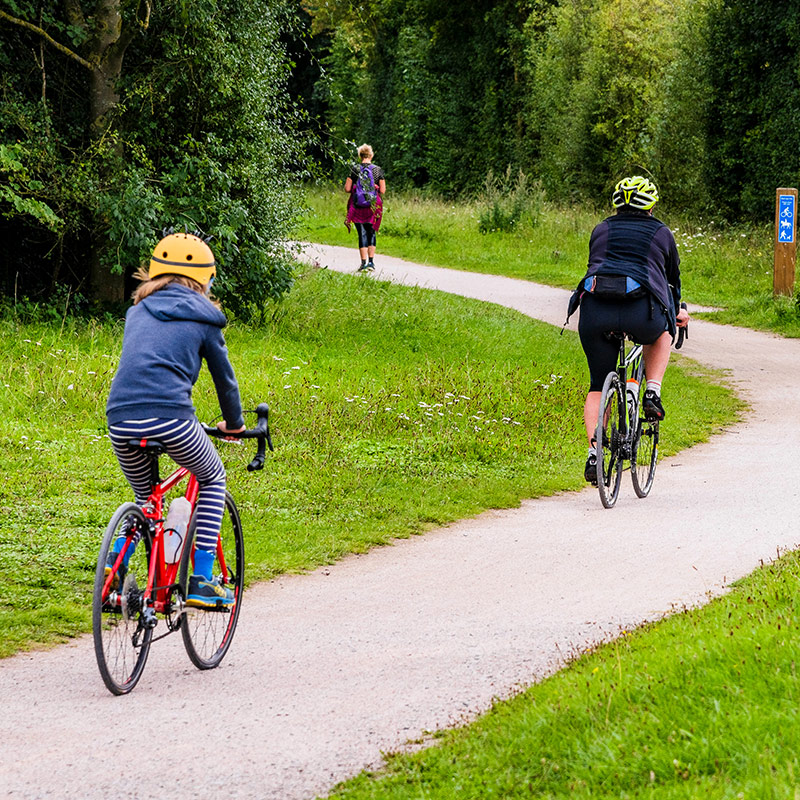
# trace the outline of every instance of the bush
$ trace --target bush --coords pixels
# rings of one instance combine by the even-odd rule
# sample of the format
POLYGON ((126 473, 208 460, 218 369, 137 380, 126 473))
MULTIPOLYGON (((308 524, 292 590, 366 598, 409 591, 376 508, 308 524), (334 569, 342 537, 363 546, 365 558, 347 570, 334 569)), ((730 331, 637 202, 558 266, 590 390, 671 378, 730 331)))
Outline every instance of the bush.
POLYGON ((541 186, 538 182, 531 184, 521 169, 514 178, 510 165, 501 177, 496 177, 492 171, 487 174, 480 201, 484 207, 479 216, 479 229, 480 233, 511 232, 523 223, 533 227, 538 223, 541 212, 542 193, 541 186))
POLYGON ((293 29, 292 2, 281 0, 265 5, 257 0, 204 0, 192 3, 170 1, 155 4, 147 29, 129 44, 117 86, 119 100, 108 113, 108 130, 96 141, 87 104, 88 71, 47 48, 47 93, 40 72, 26 66, 31 48, 39 49, 35 21, 58 42, 73 36, 57 3, 41 18, 29 3, 19 4, 18 13, 25 24, 10 28, 0 57, 0 231, 6 240, 20 243, 11 255, 0 256, 0 291, 47 301, 60 283, 84 292, 88 283, 95 297, 105 300, 97 285, 110 275, 131 275, 149 255, 164 226, 199 228, 215 236, 212 246, 220 266, 217 295, 240 316, 259 315, 292 285, 292 269, 283 247, 301 204, 299 187, 304 170, 303 135, 286 89, 290 69, 284 41, 293 29))

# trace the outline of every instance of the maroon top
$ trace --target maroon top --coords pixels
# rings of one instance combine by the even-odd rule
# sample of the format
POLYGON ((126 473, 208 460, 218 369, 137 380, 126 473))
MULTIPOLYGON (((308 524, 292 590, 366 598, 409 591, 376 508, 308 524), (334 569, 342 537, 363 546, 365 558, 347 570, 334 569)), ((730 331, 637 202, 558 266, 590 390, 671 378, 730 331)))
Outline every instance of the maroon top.
POLYGON ((379 229, 382 217, 383 209, 382 199, 379 191, 376 197, 376 201, 374 207, 359 208, 354 205, 353 200, 354 192, 351 193, 348 199, 346 222, 347 227, 352 223, 367 223, 371 224, 376 233, 379 229))

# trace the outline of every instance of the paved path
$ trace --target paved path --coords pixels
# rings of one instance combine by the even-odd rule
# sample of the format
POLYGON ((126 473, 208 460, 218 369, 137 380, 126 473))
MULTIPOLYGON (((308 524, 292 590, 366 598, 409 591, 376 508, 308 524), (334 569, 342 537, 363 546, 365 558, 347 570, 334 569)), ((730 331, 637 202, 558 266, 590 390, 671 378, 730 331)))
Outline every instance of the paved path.
MULTIPOLYGON (((381 751, 399 748, 408 740, 472 716, 517 685, 527 684, 558 667, 565 657, 621 629, 719 593, 726 584, 797 543, 798 480, 795 472, 800 432, 793 415, 799 389, 800 342, 695 321, 685 353, 713 367, 730 370, 730 380, 754 408, 746 423, 661 465, 651 497, 639 502, 626 482, 616 510, 604 511, 594 489, 524 503, 517 509, 492 512, 301 576, 287 576, 249 589, 233 649, 220 669, 201 674, 191 667, 176 636, 154 645, 143 680, 130 697, 114 698, 104 688, 97 673, 90 637, 45 653, 26 654, 0 662, 0 699, 5 733, 0 753, 0 798, 139 798, 177 792, 194 797, 303 799, 327 792, 332 784, 380 761, 381 751), (623 516, 628 532, 621 537, 618 526, 623 516)), ((558 325, 562 323, 567 293, 517 280, 416 266, 381 256, 376 277, 440 289, 503 304, 558 325)), ((317 247, 309 256, 333 269, 352 270, 354 250, 317 247)))

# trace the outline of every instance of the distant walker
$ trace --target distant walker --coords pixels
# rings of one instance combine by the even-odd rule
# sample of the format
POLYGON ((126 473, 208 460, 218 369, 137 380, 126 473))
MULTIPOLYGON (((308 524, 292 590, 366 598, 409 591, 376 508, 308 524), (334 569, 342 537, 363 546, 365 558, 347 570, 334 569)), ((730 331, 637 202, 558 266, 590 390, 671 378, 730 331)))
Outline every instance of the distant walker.
POLYGON ((359 239, 359 249, 361 261, 358 272, 371 271, 375 269, 374 260, 376 245, 376 234, 380 226, 383 213, 383 199, 386 189, 385 176, 380 166, 372 163, 373 149, 369 144, 362 144, 358 150, 360 162, 352 165, 350 173, 345 182, 344 191, 349 194, 345 225, 350 232, 351 224, 355 225, 359 239))

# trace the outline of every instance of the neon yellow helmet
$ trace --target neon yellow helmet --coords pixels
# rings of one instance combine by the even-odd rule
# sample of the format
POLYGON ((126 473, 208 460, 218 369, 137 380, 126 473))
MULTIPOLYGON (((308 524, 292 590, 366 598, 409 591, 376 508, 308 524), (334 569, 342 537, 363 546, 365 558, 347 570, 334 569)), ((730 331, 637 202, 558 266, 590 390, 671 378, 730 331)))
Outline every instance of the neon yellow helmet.
POLYGON ((637 209, 650 210, 659 200, 658 190, 654 183, 642 176, 625 177, 617 183, 612 198, 613 208, 619 208, 626 205, 637 209))
POLYGON ((194 280, 202 286, 206 287, 216 274, 216 264, 214 256, 206 241, 195 233, 179 233, 164 231, 165 235, 155 247, 149 265, 149 277, 153 278, 164 274, 172 274, 185 276, 194 280))

